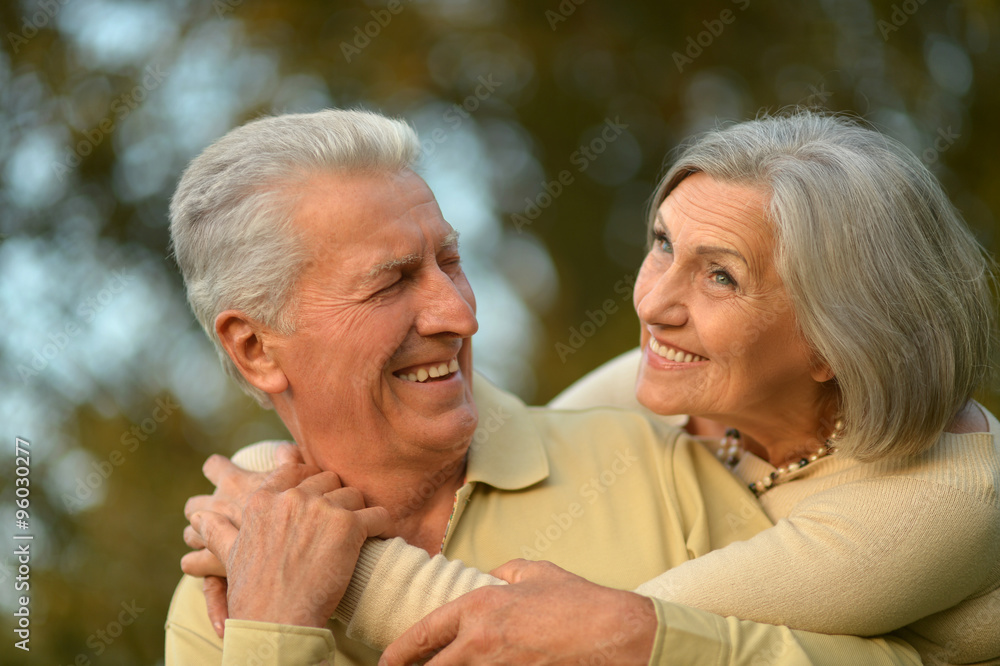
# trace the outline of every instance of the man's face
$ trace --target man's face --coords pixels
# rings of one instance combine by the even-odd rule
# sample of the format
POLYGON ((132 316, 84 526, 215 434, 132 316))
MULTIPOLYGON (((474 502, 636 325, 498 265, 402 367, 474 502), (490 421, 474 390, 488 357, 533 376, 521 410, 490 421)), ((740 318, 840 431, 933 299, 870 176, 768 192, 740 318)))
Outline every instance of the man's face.
POLYGON ((429 453, 466 446, 474 431, 478 417, 472 394, 471 336, 477 331, 474 294, 460 266, 456 231, 444 220, 430 188, 414 172, 407 170, 396 174, 314 175, 302 184, 294 221, 303 234, 311 255, 298 284, 294 334, 274 340, 271 351, 288 380, 288 389, 276 405, 311 463, 339 471, 349 461, 354 469, 380 469, 424 458, 429 453))

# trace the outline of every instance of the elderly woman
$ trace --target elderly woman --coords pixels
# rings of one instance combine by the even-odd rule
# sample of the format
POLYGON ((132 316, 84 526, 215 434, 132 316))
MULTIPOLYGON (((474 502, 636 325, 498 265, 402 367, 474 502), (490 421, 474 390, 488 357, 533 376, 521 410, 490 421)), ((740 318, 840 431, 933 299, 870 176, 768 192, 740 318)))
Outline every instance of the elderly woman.
MULTIPOLYGON (((994 328, 987 259, 932 175, 907 149, 880 134, 840 118, 804 112, 737 124, 701 137, 682 152, 653 197, 649 250, 636 283, 634 299, 641 324, 641 351, 604 369, 573 393, 576 407, 593 400, 591 388, 611 386, 638 363, 635 397, 657 414, 689 414, 686 430, 705 439, 758 497, 775 527, 669 570, 636 591, 653 598, 658 622, 606 628, 612 663, 625 663, 627 654, 671 660, 680 646, 703 651, 711 664, 735 660, 751 634, 770 636, 779 650, 785 629, 867 636, 892 633, 912 645, 926 663, 998 663, 1000 650, 1000 422, 971 398, 986 376, 994 328)), ((607 591, 548 564, 514 562, 495 572, 514 585, 475 591, 427 616, 386 651, 382 663, 398 664, 443 647, 431 663, 558 663, 564 646, 602 637, 576 635, 589 604, 606 603, 607 591)), ((422 551, 394 542, 375 569, 368 589, 403 590, 412 575, 437 576, 438 596, 411 610, 387 593, 363 598, 353 621, 355 634, 365 635, 367 622, 404 627, 418 620, 428 604, 437 605, 496 579, 460 573, 422 551)), ((633 593, 616 591, 637 608, 651 601, 633 593)))

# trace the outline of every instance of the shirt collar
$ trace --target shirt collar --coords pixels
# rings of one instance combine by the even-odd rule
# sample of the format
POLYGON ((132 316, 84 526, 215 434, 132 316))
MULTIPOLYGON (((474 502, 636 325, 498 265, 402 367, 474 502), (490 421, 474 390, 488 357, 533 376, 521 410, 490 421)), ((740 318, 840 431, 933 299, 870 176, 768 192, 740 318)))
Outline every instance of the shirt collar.
POLYGON ((517 397, 498 388, 477 372, 473 382, 473 392, 479 416, 479 421, 469 448, 466 476, 466 482, 482 482, 503 490, 521 490, 548 478, 549 467, 543 442, 530 410, 517 397))

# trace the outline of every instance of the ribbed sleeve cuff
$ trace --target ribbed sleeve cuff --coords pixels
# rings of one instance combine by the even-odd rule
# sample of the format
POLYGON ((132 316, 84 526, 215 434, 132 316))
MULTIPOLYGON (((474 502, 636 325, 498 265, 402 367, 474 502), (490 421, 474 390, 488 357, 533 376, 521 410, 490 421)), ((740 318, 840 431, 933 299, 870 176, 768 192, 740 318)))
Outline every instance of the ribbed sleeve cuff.
POLYGON ((335 612, 335 617, 346 625, 350 623, 377 564, 389 546, 390 541, 381 539, 367 539, 363 545, 351 580, 335 612))

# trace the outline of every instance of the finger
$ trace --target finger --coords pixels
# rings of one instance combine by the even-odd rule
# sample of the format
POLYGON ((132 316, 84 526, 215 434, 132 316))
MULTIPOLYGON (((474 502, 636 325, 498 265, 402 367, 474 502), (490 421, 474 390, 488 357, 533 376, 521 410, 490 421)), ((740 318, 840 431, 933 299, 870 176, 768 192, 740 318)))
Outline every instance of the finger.
POLYGON ((379 666, 403 666, 425 659, 440 651, 454 641, 459 634, 463 603, 459 600, 441 607, 428 615, 414 625, 387 647, 379 661, 379 666))
POLYGON ((189 498, 186 502, 184 508, 184 516, 190 521, 190 516, 199 511, 212 510, 213 495, 197 495, 189 498))
POLYGON ((370 507, 357 511, 357 516, 366 532, 367 538, 376 537, 390 530, 392 526, 392 521, 388 510, 383 507, 370 507))
POLYGON ((185 544, 194 550, 205 548, 205 544, 200 534, 191 526, 189 525, 184 528, 183 537, 185 544))
POLYGON ((341 488, 324 493, 324 497, 333 505, 339 508, 345 509, 353 511, 358 511, 365 508, 365 502, 362 494, 357 488, 341 488))
POLYGON ((232 501, 232 498, 226 496, 223 490, 217 489, 214 495, 200 495, 189 498, 185 505, 185 516, 189 519, 195 513, 205 511, 211 511, 225 515, 235 525, 239 528, 242 517, 242 511, 239 505, 232 501))
POLYGON ((518 558, 510 561, 496 568, 489 573, 491 575, 511 583, 516 583, 531 577, 533 566, 538 563, 523 559, 518 558))
MULTIPOLYGON (((297 486, 303 481, 303 474, 300 466, 286 465, 277 468, 268 475, 260 486, 261 490, 269 490, 275 492, 281 492, 297 486)), ((340 487, 338 478, 336 487, 340 487)))
POLYGON ((215 631, 220 638, 224 638, 224 627, 225 621, 228 617, 227 595, 228 585, 226 578, 212 576, 204 578, 203 589, 209 618, 215 631))
POLYGON ((283 443, 275 451, 275 460, 278 465, 301 464, 306 464, 299 447, 290 443, 283 443))
POLYGON ((343 488, 342 482, 336 473, 326 471, 307 477, 298 484, 298 488, 303 491, 312 494, 326 494, 343 488))
POLYGON ((205 462, 202 469, 204 475, 214 486, 219 487, 221 483, 235 472, 238 473, 243 470, 231 462, 227 457, 217 454, 213 454, 205 462))
POLYGON ((210 576, 225 577, 227 574, 224 564, 210 551, 206 549, 202 549, 185 554, 181 559, 181 568, 184 573, 191 576, 204 578, 210 576))
POLYGON ((201 535, 208 549, 222 562, 228 562, 230 551, 239 533, 235 526, 223 515, 210 511, 196 513, 192 517, 192 525, 201 535))

